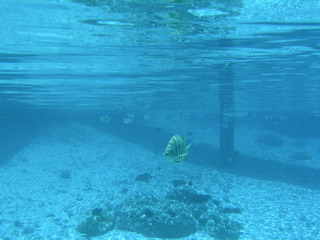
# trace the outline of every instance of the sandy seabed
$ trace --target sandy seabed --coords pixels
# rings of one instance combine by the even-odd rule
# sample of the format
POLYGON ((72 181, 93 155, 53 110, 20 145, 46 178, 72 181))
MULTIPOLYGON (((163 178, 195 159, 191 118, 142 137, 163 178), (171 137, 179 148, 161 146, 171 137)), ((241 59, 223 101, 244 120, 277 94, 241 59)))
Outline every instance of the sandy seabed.
MULTIPOLYGON (((176 179, 188 181, 192 181, 194 190, 200 193, 211 195, 214 199, 221 200, 227 205, 241 209, 241 214, 231 214, 230 218, 244 225, 240 239, 247 240, 251 239, 314 240, 320 239, 320 191, 308 189, 283 183, 259 180, 223 173, 215 170, 192 165, 187 161, 180 164, 174 164, 146 149, 95 129, 75 123, 70 123, 47 131, 19 153, 7 164, 0 167, 0 182, 1 186, 0 205, 0 239, 7 240, 15 240, 22 239, 35 240, 46 239, 51 240, 88 239, 77 231, 77 226, 94 208, 98 208, 108 205, 117 205, 133 195, 152 195, 162 197, 170 190, 174 188, 171 181, 176 179), (143 182, 135 180, 138 174, 149 173, 152 177, 149 181, 143 182)), ((113 230, 103 235, 92 238, 97 240, 108 239, 149 239, 139 234, 117 230, 113 230)), ((183 239, 187 240, 214 239, 205 233, 199 232, 183 239)))

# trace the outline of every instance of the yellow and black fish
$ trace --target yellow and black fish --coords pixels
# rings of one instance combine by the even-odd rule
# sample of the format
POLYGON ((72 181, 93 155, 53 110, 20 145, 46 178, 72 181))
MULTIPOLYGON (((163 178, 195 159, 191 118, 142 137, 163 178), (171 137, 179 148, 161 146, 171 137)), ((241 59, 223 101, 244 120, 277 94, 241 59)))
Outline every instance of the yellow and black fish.
POLYGON ((187 145, 186 144, 186 138, 182 136, 178 135, 173 135, 175 136, 171 137, 163 155, 167 157, 170 160, 175 163, 178 163, 185 160, 187 157, 189 153, 189 149, 191 146, 191 144, 187 145))

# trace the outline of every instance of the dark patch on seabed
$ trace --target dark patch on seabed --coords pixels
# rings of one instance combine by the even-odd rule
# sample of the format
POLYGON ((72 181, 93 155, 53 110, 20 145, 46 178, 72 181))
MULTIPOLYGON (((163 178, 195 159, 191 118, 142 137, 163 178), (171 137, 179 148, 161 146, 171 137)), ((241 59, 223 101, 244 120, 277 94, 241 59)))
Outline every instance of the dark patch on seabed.
POLYGON ((45 129, 49 128, 52 124, 57 122, 56 113, 52 112, 47 112, 42 110, 38 110, 31 108, 22 108, 19 106, 9 106, 5 107, 1 106, 0 109, 1 113, 0 120, 0 164, 5 164, 18 153, 23 149, 33 142, 43 131, 45 129))
POLYGON ((38 122, 36 118, 32 119, 26 119, 22 113, 22 115, 18 114, 10 114, 2 117, 0 127, 0 133, 1 131, 0 140, 1 144, 0 145, 0 164, 3 164, 7 162, 16 154, 31 143, 32 141, 37 135, 41 127, 41 122, 38 122))
MULTIPOLYGON (((70 114, 63 114, 51 111, 23 110, 13 111, 9 109, 2 109, 0 129, 1 134, 0 137, 0 165, 8 162, 13 156, 26 147, 45 129, 50 128, 51 125, 70 120, 81 119, 81 123, 86 124, 112 134, 127 141, 137 144, 151 150, 156 154, 162 155, 166 145, 171 136, 177 133, 170 133, 158 128, 137 123, 125 124, 122 123, 122 116, 117 119, 113 119, 115 124, 107 124, 97 123, 100 115, 96 114, 86 114, 90 117, 85 118, 83 114, 78 115, 70 114)), ((235 155, 231 162, 223 164, 219 161, 219 152, 210 145, 202 144, 198 145, 193 145, 188 159, 192 164, 211 168, 237 175, 257 179, 281 182, 300 186, 312 189, 320 189, 320 170, 308 167, 290 165, 277 162, 270 159, 266 160, 240 154, 235 155)))
MULTIPOLYGON (((236 175, 262 180, 275 181, 296 185, 312 189, 320 189, 320 170, 308 167, 290 165, 277 162, 270 159, 266 160, 242 154, 236 154, 231 162, 223 163, 219 160, 219 153, 218 149, 214 149, 211 145, 203 144, 193 145, 187 161, 189 161, 193 164, 201 166, 208 167, 236 175)), ((162 154, 167 142, 174 133, 169 133, 162 130, 159 131, 153 127, 140 124, 127 124, 129 125, 115 127, 111 127, 98 128, 104 130, 134 144, 138 144, 151 150, 156 154, 162 154)))
POLYGON ((320 189, 320 170, 313 168, 280 163, 270 159, 266 160, 238 153, 230 162, 223 162, 219 161, 219 153, 217 149, 213 149, 211 146, 205 145, 201 145, 193 148, 190 154, 190 161, 195 164, 220 170, 236 175, 257 179, 282 182, 289 184, 296 185, 312 189, 320 189))

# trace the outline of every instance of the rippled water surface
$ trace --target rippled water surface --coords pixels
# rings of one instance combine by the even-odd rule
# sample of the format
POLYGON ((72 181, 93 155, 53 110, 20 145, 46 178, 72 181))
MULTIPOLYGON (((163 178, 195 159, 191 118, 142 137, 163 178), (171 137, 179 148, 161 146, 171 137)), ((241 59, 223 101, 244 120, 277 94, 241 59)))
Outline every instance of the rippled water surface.
POLYGON ((223 99, 233 98, 234 105, 232 111, 243 112, 253 110, 266 110, 319 111, 320 103, 319 63, 320 47, 320 3, 316 0, 303 1, 299 0, 282 1, 200 0, 86 0, 12 0, 0 2, 1 21, 0 58, 0 101, 2 106, 34 106, 47 108, 116 109, 201 109, 201 111, 215 111, 223 99))

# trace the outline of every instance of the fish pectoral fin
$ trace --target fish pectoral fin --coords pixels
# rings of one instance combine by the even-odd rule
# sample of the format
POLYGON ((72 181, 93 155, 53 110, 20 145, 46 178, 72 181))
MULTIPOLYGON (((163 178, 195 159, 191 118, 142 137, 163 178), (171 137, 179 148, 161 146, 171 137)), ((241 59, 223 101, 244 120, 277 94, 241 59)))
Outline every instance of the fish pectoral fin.
POLYGON ((191 144, 190 144, 186 146, 186 149, 189 150, 189 148, 193 145, 191 144))
POLYGON ((189 154, 188 153, 184 153, 177 156, 178 157, 185 157, 189 154))

